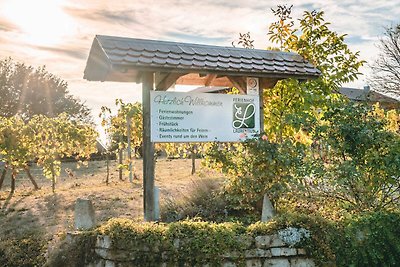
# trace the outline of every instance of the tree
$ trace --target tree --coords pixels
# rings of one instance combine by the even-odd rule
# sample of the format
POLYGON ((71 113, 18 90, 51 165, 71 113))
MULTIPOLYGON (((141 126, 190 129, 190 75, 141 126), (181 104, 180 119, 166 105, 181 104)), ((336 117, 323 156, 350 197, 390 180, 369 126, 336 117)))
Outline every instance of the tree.
POLYGON ((31 153, 36 157, 38 166, 42 166, 44 175, 52 180, 52 190, 55 192, 56 177, 60 176, 61 166, 61 159, 64 157, 74 157, 80 164, 89 158, 91 154, 96 152, 96 139, 99 135, 92 126, 75 121, 70 120, 66 114, 61 114, 53 119, 42 115, 34 115, 31 120, 27 123, 28 127, 31 147, 31 153))
POLYGON ((11 169, 11 193, 15 192, 15 187, 16 175, 21 169, 26 171, 30 180, 33 184, 35 189, 39 188, 29 171, 28 162, 34 158, 33 153, 33 146, 31 133, 29 128, 23 120, 18 115, 10 118, 0 117, 0 154, 1 158, 5 163, 5 167, 0 178, 0 187, 1 189, 7 169, 11 169))
POLYGON ((373 71, 369 81, 374 89, 383 93, 391 93, 400 97, 400 24, 385 29, 384 37, 380 39, 380 44, 378 45, 380 52, 376 61, 371 66, 373 71))
POLYGON ((34 68, 23 63, 16 62, 10 58, 8 58, 0 61, 0 116, 7 117, 11 117, 17 114, 24 120, 29 120, 36 114, 42 114, 51 117, 57 116, 58 114, 67 113, 69 118, 86 122, 91 122, 90 110, 82 103, 68 93, 67 83, 58 77, 48 72, 45 67, 34 68))
POLYGON ((310 189, 316 194, 332 199, 338 202, 340 206, 352 211, 378 210, 398 206, 400 195, 399 171, 400 167, 400 136, 398 132, 399 115, 394 111, 386 112, 377 105, 373 107, 351 102, 349 104, 332 108, 324 114, 322 124, 316 126, 315 143, 321 146, 323 153, 315 153, 308 160, 310 167, 307 176, 312 181, 310 189))
MULTIPOLYGON (((102 120, 101 124, 104 127, 109 139, 110 143, 108 146, 108 153, 119 152, 119 179, 122 180, 122 169, 128 166, 131 172, 132 166, 132 160, 131 151, 133 146, 135 156, 139 156, 141 152, 142 140, 142 107, 139 102, 133 103, 125 103, 120 99, 116 99, 115 105, 119 108, 116 115, 111 115, 111 109, 107 107, 103 106, 99 115, 102 120), (122 155, 123 149, 128 148, 128 139, 130 144, 129 157, 127 164, 123 163, 122 155)), ((108 180, 106 180, 107 184, 108 180)))
MULTIPOLYGON (((14 116, 9 118, 4 117, 0 117, 0 155, 6 164, 6 168, 11 169, 12 173, 11 179, 11 192, 13 193, 15 189, 15 182, 17 173, 21 170, 25 170, 28 175, 36 190, 38 187, 36 183, 29 171, 28 162, 37 160, 37 164, 43 168, 43 172, 45 176, 52 179, 52 188, 54 193, 55 187, 56 177, 60 175, 61 163, 61 158, 66 157, 75 157, 80 162, 89 158, 91 154, 96 152, 96 139, 98 134, 91 125, 85 124, 75 121, 70 120, 66 114, 61 114, 53 119, 42 115, 35 115, 27 123, 18 116, 14 116)), ((4 171, 0 179, 0 188, 4 178, 4 171)))
POLYGON ((280 6, 272 12, 278 17, 278 21, 270 25, 269 30, 270 40, 279 45, 280 50, 298 53, 318 68, 321 72, 321 77, 304 82, 290 79, 282 80, 271 90, 264 90, 265 120, 269 123, 264 127, 269 138, 280 140, 285 137, 289 138, 294 136, 300 130, 307 130, 308 126, 315 123, 316 116, 330 106, 342 100, 340 95, 336 94, 342 84, 356 79, 360 74, 358 70, 365 62, 359 59, 359 52, 353 53, 344 41, 345 35, 340 35, 329 29, 330 23, 324 21, 324 11, 303 12, 303 17, 298 20, 299 25, 298 29, 291 17, 291 7, 280 6))
POLYGON ((221 167, 230 177, 225 189, 226 193, 231 195, 240 204, 246 203, 248 207, 260 201, 266 192, 275 204, 284 196, 283 192, 290 189, 297 178, 296 172, 300 159, 309 149, 312 143, 312 126, 318 123, 323 113, 331 107, 339 104, 345 100, 337 93, 341 84, 356 79, 359 74, 358 69, 365 63, 358 59, 359 53, 350 51, 344 40, 345 35, 340 35, 329 29, 329 23, 324 21, 324 12, 320 11, 304 12, 302 17, 296 22, 291 18, 291 7, 280 6, 272 12, 278 17, 278 21, 270 25, 268 35, 271 41, 278 46, 278 50, 297 53, 316 66, 321 72, 321 76, 317 79, 306 81, 299 81, 292 79, 280 80, 273 89, 264 90, 264 132, 263 139, 258 139, 235 147, 235 151, 229 150, 221 153, 219 146, 214 146, 219 151, 211 151, 209 155, 212 163, 221 167), (242 155, 243 159, 238 159, 236 154, 242 155))

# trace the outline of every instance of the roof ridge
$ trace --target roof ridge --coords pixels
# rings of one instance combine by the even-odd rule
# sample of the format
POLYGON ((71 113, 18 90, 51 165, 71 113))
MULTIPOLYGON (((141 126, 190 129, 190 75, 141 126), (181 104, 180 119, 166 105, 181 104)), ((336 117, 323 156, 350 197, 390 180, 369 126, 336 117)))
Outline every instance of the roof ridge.
POLYGON ((187 45, 196 47, 215 48, 221 49, 222 48, 230 50, 235 50, 240 51, 247 50, 250 52, 258 52, 263 53, 267 52, 276 54, 297 55, 299 54, 292 52, 281 51, 258 49, 249 49, 237 47, 221 46, 214 45, 200 44, 182 42, 172 41, 159 40, 151 39, 133 38, 131 37, 121 37, 105 35, 96 35, 96 39, 97 38, 103 39, 102 38, 113 40, 117 39, 124 40, 122 39, 127 39, 127 41, 132 40, 148 43, 160 44, 160 43, 179 46, 180 44, 183 45, 187 45))

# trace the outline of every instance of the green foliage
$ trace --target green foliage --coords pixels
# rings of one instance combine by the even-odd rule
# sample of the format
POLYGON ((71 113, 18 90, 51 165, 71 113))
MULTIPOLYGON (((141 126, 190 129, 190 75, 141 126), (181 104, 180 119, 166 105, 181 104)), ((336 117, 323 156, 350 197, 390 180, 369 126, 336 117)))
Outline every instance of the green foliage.
POLYGON ((282 6, 278 6, 277 10, 273 10, 275 16, 278 16, 278 22, 272 23, 268 34, 271 41, 280 44, 281 50, 296 52, 313 64, 322 72, 321 78, 308 82, 313 88, 318 84, 324 86, 321 90, 336 89, 343 83, 349 82, 355 80, 359 74, 358 70, 365 62, 358 59, 360 52, 352 53, 345 42, 345 35, 341 35, 329 29, 330 23, 324 21, 324 11, 304 11, 302 18, 298 19, 299 26, 296 26, 291 17, 291 7, 282 6))
POLYGON ((64 246, 64 253, 59 253, 60 265, 48 265, 52 266, 72 266, 61 260, 63 255, 70 255, 69 262, 78 262, 83 265, 94 256, 89 253, 94 245, 96 234, 107 235, 111 237, 112 249, 128 250, 133 264, 139 266, 158 264, 162 261, 177 267, 184 263, 194 266, 208 263, 212 266, 220 266, 222 259, 222 255, 229 252, 237 254, 239 260, 243 257, 250 238, 262 235, 280 235, 281 230, 287 230, 291 228, 309 230, 310 238, 303 238, 293 246, 299 248, 305 248, 307 252, 315 261, 318 266, 398 266, 400 262, 400 232, 398 226, 400 222, 400 214, 396 212, 375 212, 355 215, 336 221, 331 221, 318 216, 291 213, 281 214, 266 223, 259 222, 245 227, 240 223, 214 223, 201 221, 194 219, 167 224, 159 223, 139 223, 126 219, 112 219, 93 232, 85 233, 78 242, 65 244, 80 252, 76 253, 64 246))
POLYGON ((33 145, 31 138, 29 126, 18 116, 8 118, 0 116, 0 156, 7 164, 13 170, 17 171, 26 167, 28 161, 34 159, 33 152, 33 145))
POLYGON ((133 256, 136 264, 139 266, 144 263, 156 263, 161 261, 161 253, 158 258, 155 256, 159 251, 171 249, 171 243, 167 241, 166 234, 167 229, 164 224, 148 223, 136 223, 128 219, 111 219, 104 225, 99 228, 99 233, 111 236, 114 247, 120 249, 132 247, 133 248, 137 248, 133 256))
POLYGON ((111 109, 105 106, 101 107, 101 112, 99 116, 102 120, 101 124, 105 129, 107 134, 110 139, 111 143, 109 146, 109 152, 114 152, 121 148, 126 148, 127 144, 127 138, 128 134, 130 135, 131 139, 131 147, 140 147, 142 143, 142 107, 140 102, 132 103, 125 103, 120 99, 116 99, 115 103, 118 108, 117 115, 111 115, 111 109), (129 133, 127 131, 127 127, 128 119, 131 126, 129 133))
POLYGON ((351 103, 333 108, 326 112, 323 117, 323 123, 315 128, 315 144, 317 149, 308 163, 310 166, 309 170, 312 174, 313 187, 326 196, 340 200, 344 208, 357 211, 370 210, 375 210, 398 207, 399 192, 400 188, 398 183, 400 166, 400 134, 389 130, 392 123, 386 120, 385 112, 377 107, 373 108, 365 105, 351 103))
POLYGON ((341 101, 341 97, 336 94, 341 84, 355 80, 359 74, 358 69, 365 63, 359 59, 359 52, 354 53, 350 51, 344 39, 345 35, 340 35, 328 28, 330 24, 324 21, 324 12, 320 11, 304 12, 302 18, 298 19, 298 26, 292 18, 291 13, 292 6, 278 6, 277 10, 272 10, 278 21, 270 24, 268 36, 271 42, 279 44, 280 50, 298 53, 320 70, 322 74, 319 78, 302 82, 290 79, 279 81, 274 88, 264 91, 264 116, 267 123, 264 130, 270 139, 281 141, 286 138, 290 139, 300 130, 306 130, 317 121, 319 113, 334 104, 341 101))
POLYGON ((400 214, 397 212, 393 213, 381 212, 368 213, 355 216, 343 222, 343 228, 345 229, 344 242, 337 244, 337 262, 338 266, 395 266, 399 266, 400 262, 400 214))
POLYGON ((170 224, 168 230, 168 235, 171 240, 178 240, 182 243, 176 251, 176 256, 179 262, 187 262, 191 265, 210 263, 213 264, 221 264, 223 259, 222 256, 224 252, 243 251, 244 247, 239 238, 245 230, 241 224, 233 223, 225 223, 217 224, 205 222, 187 221, 183 221, 170 224))
POLYGON ((70 157, 74 156, 78 161, 89 159, 90 155, 91 154, 96 152, 96 139, 98 134, 91 125, 83 124, 77 121, 70 121, 65 114, 62 114, 57 117, 51 118, 41 115, 34 116, 29 122, 28 125, 31 131, 31 141, 33 145, 33 152, 39 166, 42 166, 44 174, 47 178, 51 178, 53 182, 53 192, 55 189, 55 178, 60 175, 61 167, 61 163, 60 159, 64 157, 70 157))
POLYGON ((43 266, 45 262, 45 254, 47 249, 46 242, 41 235, 35 234, 27 234, 23 236, 15 237, 0 238, 0 266, 15 267, 36 267, 43 266))
POLYGON ((197 221, 184 221, 168 224, 170 225, 150 223, 138 223, 125 219, 111 219, 109 222, 99 228, 99 232, 110 236, 112 240, 112 244, 117 248, 138 248, 134 255, 135 263, 139 266, 144 264, 161 262, 161 252, 166 251, 168 255, 164 255, 168 262, 176 264, 187 262, 191 265, 201 264, 209 262, 214 263, 220 263, 222 254, 229 251, 236 250, 240 251, 242 244, 237 237, 244 232, 244 228, 240 224, 230 223, 219 224, 197 221))
MULTIPOLYGON (((279 20, 271 25, 268 33, 270 40, 279 45, 281 50, 298 53, 315 65, 321 72, 320 78, 303 82, 291 79, 279 81, 273 89, 264 90, 264 107, 265 135, 240 145, 229 145, 225 148, 220 144, 215 144, 207 155, 207 162, 209 166, 217 167, 229 176, 225 191, 226 197, 240 209, 259 209, 263 195, 267 193, 279 210, 293 210, 300 202, 303 210, 322 211, 316 205, 333 212, 335 218, 346 214, 340 210, 357 211, 371 209, 393 208, 396 204, 399 196, 398 176, 399 164, 398 114, 387 114, 382 118, 374 118, 372 110, 349 108, 344 98, 336 94, 341 84, 352 81, 359 75, 358 69, 365 63, 359 59, 359 53, 351 52, 345 42, 345 35, 340 35, 330 29, 330 24, 324 21, 324 12, 304 12, 302 17, 296 21, 291 18, 291 7, 279 6, 273 12, 279 20), (332 197, 326 202, 326 196, 332 197), (385 120, 392 118, 389 123, 385 120), (333 204, 333 208, 327 206, 333 204)), ((329 211, 323 213, 329 216, 329 211)))
POLYGON ((215 168, 219 167, 230 176, 224 187, 224 194, 231 208, 241 210, 261 210, 262 196, 267 193, 273 203, 278 204, 284 193, 290 190, 290 185, 294 180, 293 171, 301 164, 305 146, 298 142, 294 142, 287 140, 281 143, 273 142, 269 141, 265 135, 260 136, 260 137, 249 139, 240 145, 234 146, 229 149, 225 150, 220 149, 220 145, 216 144, 207 152, 208 164, 215 168))
POLYGON ((60 175, 61 163, 60 159, 64 157, 69 157, 73 156, 80 161, 89 158, 90 154, 96 152, 96 143, 97 133, 91 125, 85 124, 78 121, 70 120, 66 114, 62 114, 56 117, 50 118, 43 115, 34 115, 28 122, 24 122, 19 116, 9 117, 0 117, 0 155, 6 163, 13 171, 13 173, 17 172, 21 169, 27 168, 28 161, 37 160, 38 165, 41 166, 46 177, 53 179, 53 191, 56 177, 60 175))
POLYGON ((85 122, 91 122, 90 110, 82 103, 68 92, 67 83, 58 77, 48 72, 45 67, 34 68, 23 63, 16 62, 10 58, 0 60, 0 116, 7 117, 11 117, 19 114, 25 120, 29 120, 35 115, 40 114, 51 117, 64 113, 68 114, 68 118, 78 120, 85 122))
POLYGON ((259 222, 251 225, 247 228, 247 232, 252 236, 263 235, 268 235, 276 233, 278 230, 285 229, 289 227, 302 228, 309 230, 311 234, 309 239, 304 240, 295 246, 305 248, 308 254, 315 260, 318 265, 323 265, 335 261, 335 256, 336 254, 335 247, 337 243, 341 243, 341 234, 339 226, 333 222, 318 216, 312 215, 307 215, 296 213, 284 213, 286 214, 281 214, 275 217, 270 221, 265 223, 259 222))

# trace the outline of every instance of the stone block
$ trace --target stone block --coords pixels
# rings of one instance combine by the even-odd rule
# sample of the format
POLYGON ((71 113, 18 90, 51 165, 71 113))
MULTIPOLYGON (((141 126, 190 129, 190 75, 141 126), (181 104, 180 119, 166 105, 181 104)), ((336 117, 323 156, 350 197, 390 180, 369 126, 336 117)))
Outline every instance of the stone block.
POLYGON ((125 250, 109 249, 99 248, 95 248, 95 253, 100 257, 103 259, 113 261, 122 261, 133 260, 135 259, 134 255, 136 254, 125 250))
POLYGON ((76 231, 72 231, 74 232, 67 232, 66 237, 66 242, 70 244, 74 243, 81 233, 82 232, 76 231))
POLYGON ((298 249, 297 250, 297 255, 307 255, 307 253, 305 249, 301 248, 300 248, 298 249))
POLYGON ((95 214, 93 206, 91 200, 78 198, 76 201, 75 205, 74 218, 74 223, 75 229, 83 230, 87 230, 94 227, 95 225, 95 214))
POLYGON ((95 253, 99 256, 104 259, 107 259, 108 257, 108 250, 103 248, 96 248, 95 251, 95 253))
POLYGON ((246 260, 246 267, 262 267, 262 264, 261 259, 249 259, 251 260, 246 260))
POLYGON ((222 255, 223 258, 230 259, 236 259, 240 257, 240 253, 236 251, 232 251, 230 252, 226 252, 223 254, 222 255))
POLYGON ((279 237, 277 234, 273 234, 275 235, 271 235, 259 236, 255 237, 255 244, 257 248, 265 248, 278 247, 282 247, 287 246, 279 237))
POLYGON ((243 235, 242 236, 238 236, 237 238, 238 242, 240 242, 244 247, 244 249, 248 249, 249 248, 253 245, 254 241, 254 238, 249 236, 243 235))
POLYGON ((263 267, 290 267, 290 263, 288 259, 278 258, 280 259, 266 259, 264 262, 264 263, 263 267))
POLYGON ((179 249, 181 243, 180 239, 175 239, 174 238, 173 243, 174 248, 179 249))
POLYGON ((293 256, 297 255, 297 250, 294 248, 288 248, 285 247, 281 248, 271 248, 271 253, 273 257, 286 256, 293 256))
POLYGON ((105 267, 116 267, 116 266, 115 262, 108 260, 106 260, 105 263, 105 267))
POLYGON ((294 259, 291 259, 290 264, 291 262, 291 267, 315 267, 315 264, 313 260, 312 259, 302 258, 298 258, 294 259))
POLYGON ((257 248, 256 249, 246 250, 245 253, 245 257, 248 258, 268 257, 271 257, 271 252, 270 250, 266 250, 257 248))
POLYGON ((236 267, 237 265, 233 262, 227 261, 223 263, 222 266, 223 267, 236 267))
POLYGON ((255 239, 255 246, 258 248, 269 248, 271 243, 272 237, 271 235, 266 235, 264 236, 256 236, 255 239))
POLYGON ((271 239, 270 247, 280 247, 287 246, 287 244, 276 234, 274 235, 272 235, 272 241, 271 239))
POLYGON ((94 245, 98 248, 102 248, 109 249, 111 247, 112 243, 111 238, 109 236, 99 235, 98 234, 96 241, 96 245, 94 245))
POLYGON ((92 262, 85 266, 86 267, 105 267, 105 261, 101 259, 102 260, 98 260, 94 262, 92 262))
POLYGON ((116 267, 116 266, 115 262, 111 261, 106 261, 106 265, 105 263, 104 267, 116 267))

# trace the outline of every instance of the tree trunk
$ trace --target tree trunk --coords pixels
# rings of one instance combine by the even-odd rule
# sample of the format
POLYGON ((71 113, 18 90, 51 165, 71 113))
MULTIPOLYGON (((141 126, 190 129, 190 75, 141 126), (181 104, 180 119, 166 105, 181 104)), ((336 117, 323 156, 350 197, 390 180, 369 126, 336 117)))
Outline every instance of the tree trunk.
POLYGON ((5 178, 7 171, 7 169, 6 166, 2 172, 0 179, 0 189, 1 189, 5 178))
POLYGON ((15 169, 12 170, 11 181, 11 192, 9 193, 13 194, 15 191, 16 177, 17 173, 16 173, 15 169))
POLYGON ((193 175, 196 171, 195 161, 196 159, 196 152, 195 154, 196 149, 196 145, 192 145, 191 150, 191 158, 192 164, 191 175, 193 175))
POLYGON ((107 170, 106 179, 106 185, 110 184, 109 183, 109 154, 107 151, 106 156, 106 172, 107 170))
POLYGON ((55 193, 55 177, 53 173, 52 176, 52 192, 55 193))
POLYGON ((55 177, 55 173, 53 163, 51 166, 52 182, 52 191, 54 195, 55 192, 55 181, 56 183, 55 177))
POLYGON ((26 167, 25 170, 28 176, 34 187, 34 190, 39 190, 39 188, 35 180, 30 171, 29 167, 26 167))
MULTIPOLYGON (((119 180, 122 181, 123 179, 123 174, 121 166, 122 166, 123 162, 123 152, 122 148, 119 148, 119 154, 118 152, 119 160, 119 180)), ((121 134, 120 136, 120 146, 122 143, 123 138, 121 134)))

